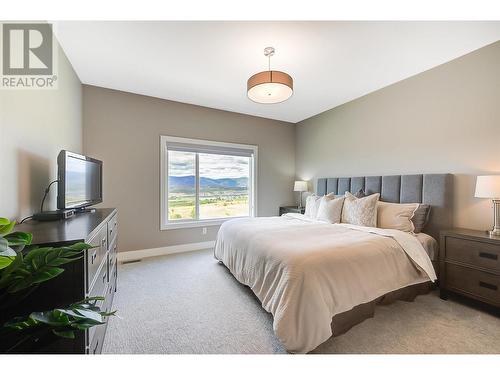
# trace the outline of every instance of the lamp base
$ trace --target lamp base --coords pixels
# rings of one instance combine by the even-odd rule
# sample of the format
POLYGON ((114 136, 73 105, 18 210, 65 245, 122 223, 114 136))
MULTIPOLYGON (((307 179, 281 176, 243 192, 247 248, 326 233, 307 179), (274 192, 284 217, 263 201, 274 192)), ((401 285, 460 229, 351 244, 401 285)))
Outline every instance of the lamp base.
POLYGON ((488 233, 490 237, 500 237, 500 229, 495 229, 487 231, 487 233, 488 233))
POLYGON ((500 235, 500 199, 494 199, 492 200, 493 206, 494 218, 493 222, 493 226, 492 230, 488 231, 490 237, 499 237, 500 235))

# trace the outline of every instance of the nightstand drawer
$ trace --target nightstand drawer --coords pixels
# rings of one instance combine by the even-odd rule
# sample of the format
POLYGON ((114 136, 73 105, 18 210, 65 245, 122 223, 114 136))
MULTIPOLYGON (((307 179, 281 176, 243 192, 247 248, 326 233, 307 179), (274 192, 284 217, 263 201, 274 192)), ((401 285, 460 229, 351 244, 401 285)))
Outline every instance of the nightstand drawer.
POLYGON ((459 238, 450 237, 446 237, 446 249, 445 256, 446 260, 457 261, 472 265, 489 269, 500 272, 500 246, 488 243, 468 240, 459 238))
POLYGON ((455 289, 458 291, 469 293, 473 296, 483 299, 498 305, 500 304, 500 276, 495 275, 473 269, 452 264, 446 264, 446 287, 451 290, 455 289))

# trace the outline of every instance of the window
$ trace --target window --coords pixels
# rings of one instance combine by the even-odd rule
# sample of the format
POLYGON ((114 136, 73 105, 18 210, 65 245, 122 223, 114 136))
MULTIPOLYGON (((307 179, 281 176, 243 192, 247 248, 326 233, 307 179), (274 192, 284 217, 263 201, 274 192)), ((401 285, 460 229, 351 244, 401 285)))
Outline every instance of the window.
POLYGON ((161 229, 166 229, 220 224, 230 218, 250 216, 255 216, 256 172, 257 146, 209 141, 165 136, 161 136, 161 229))

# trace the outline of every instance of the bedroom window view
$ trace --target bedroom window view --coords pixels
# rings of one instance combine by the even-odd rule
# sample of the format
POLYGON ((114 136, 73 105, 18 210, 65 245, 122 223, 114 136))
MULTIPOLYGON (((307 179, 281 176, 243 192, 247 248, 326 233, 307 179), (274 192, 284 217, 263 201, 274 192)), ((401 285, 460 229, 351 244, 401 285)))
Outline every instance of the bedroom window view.
POLYGON ((252 155, 239 155, 232 152, 216 151, 201 149, 186 150, 167 146, 167 168, 166 172, 167 186, 167 222, 173 222, 218 219, 247 216, 251 215, 252 190, 251 185, 252 155))

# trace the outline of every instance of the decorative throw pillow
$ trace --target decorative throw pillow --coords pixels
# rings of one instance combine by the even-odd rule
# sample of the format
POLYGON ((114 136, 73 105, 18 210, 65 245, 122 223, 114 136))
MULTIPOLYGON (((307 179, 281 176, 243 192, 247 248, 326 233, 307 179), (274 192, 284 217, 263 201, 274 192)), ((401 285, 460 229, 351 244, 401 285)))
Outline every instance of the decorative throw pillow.
POLYGON ((401 204, 397 203, 391 203, 379 201, 377 209, 377 227, 385 229, 394 229, 406 232, 413 233, 414 229, 414 225, 411 220, 419 205, 418 203, 401 204))
POLYGON ((321 198, 321 197, 318 196, 313 194, 314 195, 309 195, 306 200, 306 206, 304 215, 312 219, 316 219, 317 213, 319 206, 321 198))
POLYGON ((419 204, 419 206, 415 212, 413 218, 411 219, 414 225, 414 233, 418 233, 422 232, 429 219, 431 208, 431 206, 426 204, 419 204))
POLYGON ((342 211, 341 222, 351 224, 363 226, 376 227, 377 221, 377 203, 380 196, 380 193, 373 194, 363 198, 358 198, 346 191, 343 209, 342 211))
POLYGON ((327 222, 332 224, 336 223, 340 223, 343 204, 345 198, 341 197, 332 199, 328 199, 327 196, 320 200, 320 202, 317 214, 317 220, 327 222))

